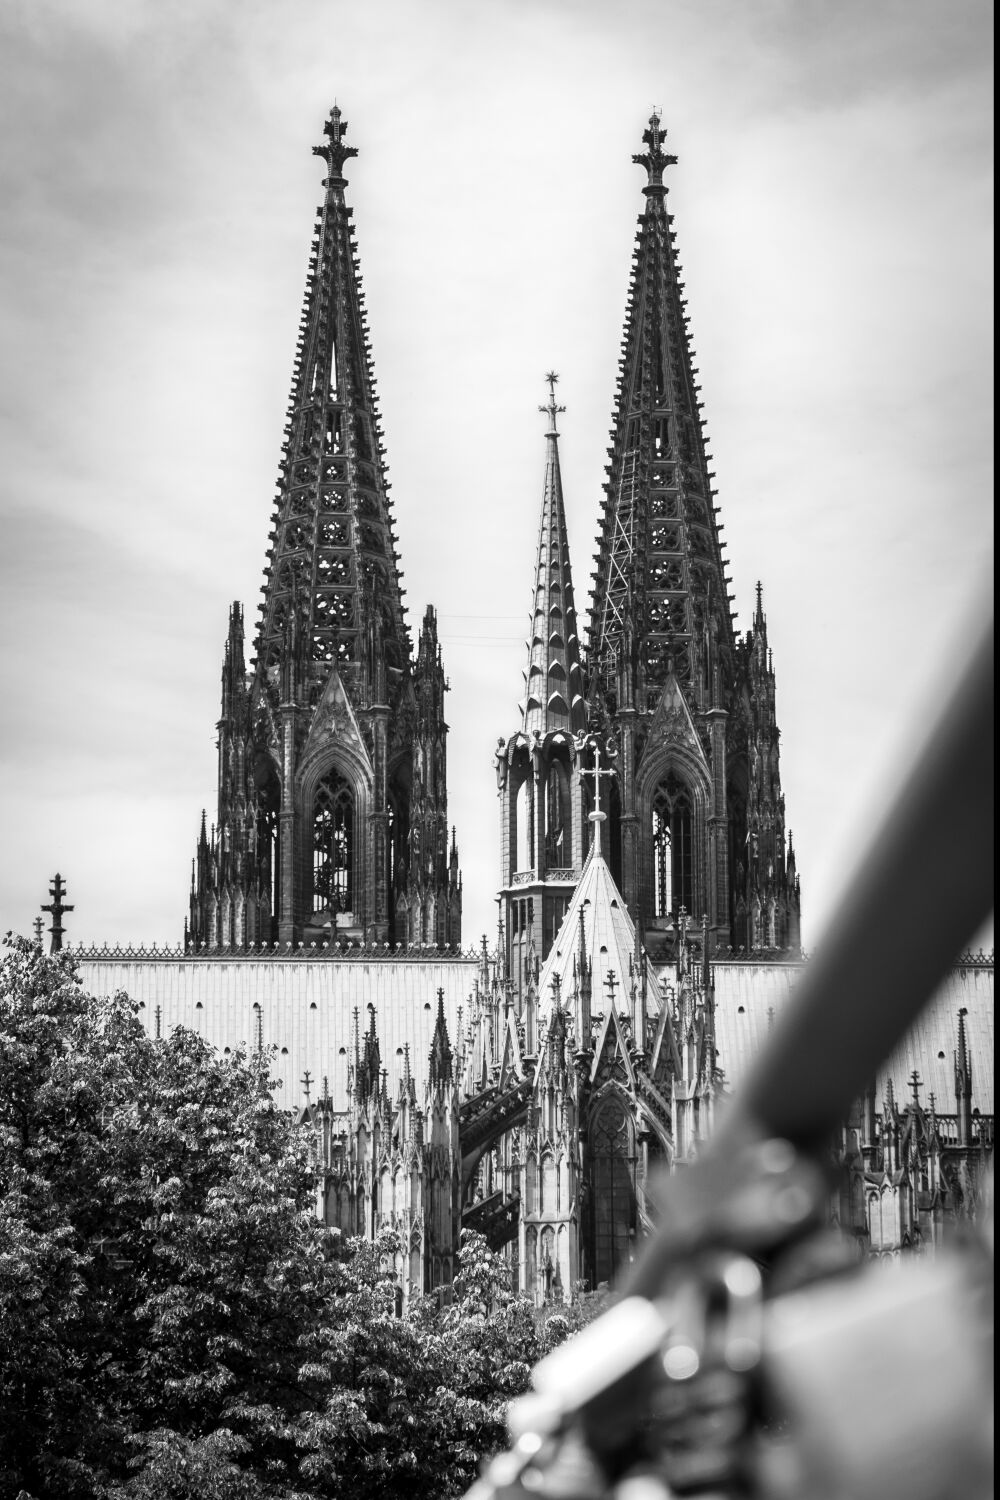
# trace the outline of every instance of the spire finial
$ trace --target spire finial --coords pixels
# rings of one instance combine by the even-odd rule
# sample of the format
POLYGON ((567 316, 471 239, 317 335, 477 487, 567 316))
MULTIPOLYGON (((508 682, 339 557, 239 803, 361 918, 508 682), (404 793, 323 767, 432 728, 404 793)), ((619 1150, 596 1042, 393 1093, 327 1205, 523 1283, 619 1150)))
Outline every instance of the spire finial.
POLYGON ((50 903, 41 905, 41 911, 51 913, 52 917, 50 953, 61 952, 64 932, 62 921, 63 915, 74 910, 74 905, 65 903, 66 885, 61 875, 57 871, 50 884, 50 903))
POLYGON ((661 118, 659 112, 654 109, 642 138, 647 150, 632 156, 633 163, 646 166, 648 177, 647 187, 643 190, 647 194, 664 194, 665 188, 662 179, 665 166, 677 164, 677 157, 664 152, 661 145, 667 133, 661 126, 661 118))
POLYGON ((329 187, 343 186, 345 180, 343 176, 343 166, 347 159, 358 155, 358 149, 345 143, 343 138, 347 128, 347 121, 343 119, 340 108, 335 104, 324 127, 324 133, 327 137, 327 142, 313 148, 313 154, 321 157, 326 161, 330 171, 330 176, 325 184, 329 187))
POLYGON ((594 777, 595 797, 595 809, 589 816, 589 821, 595 825, 595 849, 603 856, 601 832, 601 826, 606 820, 607 815, 601 810, 600 801, 600 777, 614 777, 613 768, 603 769, 600 763, 601 752, 599 743, 594 744, 594 768, 582 770, 580 775, 594 777))
POLYGON ((565 406, 557 404, 555 398, 555 386, 560 378, 554 370, 546 373, 545 379, 549 386, 549 400, 547 404, 538 406, 539 411, 549 416, 550 424, 546 436, 558 437, 558 430, 556 424, 557 414, 565 412, 565 406))

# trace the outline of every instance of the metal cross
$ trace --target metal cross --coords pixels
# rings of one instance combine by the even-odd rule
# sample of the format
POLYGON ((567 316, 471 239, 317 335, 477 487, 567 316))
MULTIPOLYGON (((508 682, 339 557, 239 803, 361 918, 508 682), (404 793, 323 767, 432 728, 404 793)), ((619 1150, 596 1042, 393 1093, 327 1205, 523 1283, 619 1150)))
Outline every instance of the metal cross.
POLYGON ((600 777, 613 778, 615 774, 613 768, 603 769, 600 764, 601 753, 599 744, 594 745, 594 766, 590 769, 581 770, 581 776, 593 777, 595 786, 595 811, 591 816, 602 821, 606 815, 601 811, 600 801, 600 777))

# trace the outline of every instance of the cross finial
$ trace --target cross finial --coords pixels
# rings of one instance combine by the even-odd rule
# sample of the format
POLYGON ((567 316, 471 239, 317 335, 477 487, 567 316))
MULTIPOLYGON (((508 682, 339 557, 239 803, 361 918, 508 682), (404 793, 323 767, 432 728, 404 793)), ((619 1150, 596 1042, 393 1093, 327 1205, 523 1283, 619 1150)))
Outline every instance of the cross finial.
POLYGON ((555 386, 560 378, 556 372, 551 371, 546 374, 545 378, 549 386, 549 400, 547 404, 539 406, 539 411, 549 416, 550 424, 546 435, 555 437, 559 436, 556 424, 556 415, 565 411, 565 406, 557 404, 555 398, 555 386))
POLYGON ((665 191, 662 179, 664 168, 669 165, 676 164, 677 157, 663 152, 662 144, 667 132, 661 128, 661 115, 654 109, 642 138, 647 150, 632 157, 633 163, 645 166, 648 174, 647 187, 643 190, 647 194, 662 195, 665 191))
POLYGON ((922 1082, 918 1070, 914 1069, 910 1076, 910 1086, 914 1096, 914 1104, 919 1107, 919 1092, 922 1082))
POLYGON ((608 971, 605 981, 605 985, 607 989, 611 1008, 614 1009, 614 1005, 615 993, 617 985, 617 975, 613 969, 608 971))
POLYGON ((34 920, 33 926, 35 934, 35 941, 40 949, 43 941, 44 923, 42 916, 38 916, 34 920))
POLYGON ((304 1090, 307 1106, 310 1101, 310 1093, 312 1080, 312 1076, 307 1068, 301 1080, 304 1090))
POLYGON ((600 761, 601 757, 600 744, 594 743, 594 767, 581 770, 581 776, 589 776, 594 778, 595 809, 589 816, 589 820, 595 825, 595 842, 598 852, 602 852, 601 826, 606 819, 606 814, 601 810, 600 799, 600 777, 614 777, 614 772, 612 768, 605 769, 601 767, 600 761))

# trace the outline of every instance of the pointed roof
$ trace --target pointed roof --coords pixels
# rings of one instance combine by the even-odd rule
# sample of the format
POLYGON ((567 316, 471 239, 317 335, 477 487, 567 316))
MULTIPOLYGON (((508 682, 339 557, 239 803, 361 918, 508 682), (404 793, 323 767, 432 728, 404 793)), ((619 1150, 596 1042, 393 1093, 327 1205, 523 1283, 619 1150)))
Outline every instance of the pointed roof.
POLYGON ((537 731, 542 737, 554 730, 581 732, 587 727, 576 615, 560 469, 556 418, 565 408, 556 404, 554 391, 558 376, 552 371, 547 376, 550 392, 549 404, 538 408, 550 417, 546 438, 546 458, 523 714, 523 731, 529 735, 537 731))
POLYGON ((365 1104, 376 1095, 379 1089, 382 1071, 380 1047, 376 1027, 376 1008, 370 1001, 368 1005, 369 1028, 363 1039, 363 1046, 359 1057, 357 1035, 357 1014, 355 1010, 355 1041, 356 1069, 355 1090, 357 1099, 365 1104))
POLYGON ((665 133, 654 113, 642 138, 647 149, 632 159, 646 168, 645 205, 638 221, 598 543, 591 615, 591 646, 599 662, 611 658, 624 636, 633 635, 651 688, 663 682, 666 653, 672 651, 682 685, 691 681, 706 630, 715 637, 724 655, 732 651, 733 630, 703 426, 671 216, 667 212, 663 170, 677 160, 663 150, 665 133))
POLYGON ((350 208, 345 204, 343 166, 358 151, 344 141, 347 124, 335 106, 324 128, 327 140, 313 151, 327 162, 326 197, 317 215, 292 382, 256 644, 258 675, 277 664, 291 615, 295 614, 307 662, 361 661, 367 632, 377 630, 384 641, 389 666, 402 670, 409 652, 370 349, 350 208))
MULTIPOLYGON (((641 976, 636 972, 636 936, 634 924, 601 851, 600 838, 596 836, 554 943, 542 969, 538 985, 540 1017, 549 1020, 554 1007, 553 983, 561 1005, 573 1015, 578 1039, 585 1044, 590 1038, 581 1036, 580 988, 584 978, 580 971, 584 962, 591 982, 591 1008, 594 1013, 631 1009, 632 984, 639 985, 641 976), (609 1004, 609 975, 613 975, 614 1005, 609 1004)), ((662 989, 646 954, 640 960, 646 967, 647 1015, 658 1016, 663 1004, 662 989)))
POLYGON ((428 1083, 433 1086, 451 1083, 453 1075, 453 1056, 444 1013, 444 990, 439 988, 438 993, 438 1007, 434 1033, 429 1055, 428 1074, 428 1083))

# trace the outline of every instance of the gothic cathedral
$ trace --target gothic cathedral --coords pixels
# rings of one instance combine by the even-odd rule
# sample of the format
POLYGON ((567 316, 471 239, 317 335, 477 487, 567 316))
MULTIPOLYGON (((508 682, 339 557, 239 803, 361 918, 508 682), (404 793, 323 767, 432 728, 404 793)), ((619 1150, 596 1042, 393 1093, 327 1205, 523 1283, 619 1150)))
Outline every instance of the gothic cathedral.
MULTIPOLYGON (((344 166, 356 153, 336 107, 324 130, 325 193, 314 236, 252 662, 246 664, 243 608, 232 605, 222 671, 217 816, 198 836, 183 951, 81 953, 81 977, 99 994, 125 987, 145 1017, 194 1028, 224 1052, 248 1044, 271 1050, 283 1101, 316 1131, 319 1213, 348 1234, 395 1233, 402 1296, 448 1283, 462 1230, 479 1230, 509 1259, 513 1287, 542 1302, 616 1276, 651 1223, 651 1174, 683 1166, 711 1131, 717 1100, 737 1082, 793 991, 800 958, 800 893, 781 787, 774 672, 760 583, 750 630, 737 634, 664 174, 673 162, 654 114, 634 162, 644 170, 585 642, 577 618, 560 464, 556 375, 549 375, 541 514, 523 703, 494 757, 501 820, 500 923, 495 947, 461 951, 462 877, 447 810, 445 680, 434 609, 427 607, 414 651, 407 625, 344 166)), ((830 1214, 871 1254, 937 1243, 949 1221, 977 1214, 992 1148, 992 959, 968 956, 853 1110, 840 1145, 841 1188, 830 1214), (900 1110, 894 1091, 909 1079, 914 1101, 900 1110)))

